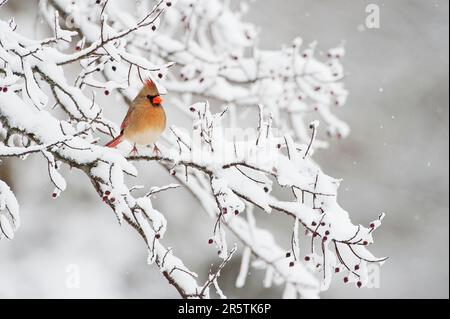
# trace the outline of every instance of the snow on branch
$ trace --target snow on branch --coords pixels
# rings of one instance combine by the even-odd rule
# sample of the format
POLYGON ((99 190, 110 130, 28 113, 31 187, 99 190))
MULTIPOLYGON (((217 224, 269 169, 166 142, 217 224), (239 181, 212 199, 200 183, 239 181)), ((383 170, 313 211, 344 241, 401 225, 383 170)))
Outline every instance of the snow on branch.
MULTIPOLYGON (((383 215, 368 227, 352 224, 347 213, 337 204, 337 191, 340 181, 325 175, 317 165, 306 156, 307 145, 296 145, 290 136, 279 137, 274 136, 267 120, 261 114, 261 123, 253 141, 249 136, 244 142, 232 138, 227 141, 225 131, 221 124, 225 113, 211 114, 208 103, 199 103, 191 107, 199 118, 194 124, 194 135, 192 140, 178 128, 172 126, 173 140, 182 140, 177 149, 163 150, 163 156, 141 154, 137 156, 128 157, 131 161, 143 160, 164 162, 171 169, 172 175, 182 175, 188 185, 191 178, 198 178, 197 172, 204 174, 206 178, 201 184, 209 183, 202 190, 208 197, 195 187, 193 189, 204 202, 210 196, 210 203, 204 203, 208 210, 215 212, 216 223, 209 243, 216 245, 220 257, 224 259, 228 256, 227 242, 222 225, 227 226, 253 253, 267 271, 275 271, 279 275, 278 282, 285 278, 286 285, 299 295, 311 293, 304 291, 306 286, 314 290, 314 280, 307 281, 308 277, 305 273, 300 282, 294 284, 290 281, 292 268, 307 273, 302 262, 306 260, 306 267, 323 273, 322 290, 327 289, 334 273, 342 271, 347 272, 344 280, 354 282, 359 286, 365 286, 368 280, 367 265, 371 263, 383 263, 386 259, 374 257, 365 247, 373 242, 372 232, 378 227, 383 215), (292 247, 287 253, 272 244, 273 240, 267 233, 253 229, 254 225, 247 224, 239 217, 249 203, 269 214, 274 212, 286 214, 294 219, 292 247), (292 193, 292 201, 281 201, 272 194, 273 180, 292 193), (311 239, 301 257, 299 252, 298 222, 302 224, 311 239), (280 149, 279 145, 284 142, 285 149, 280 149), (264 251, 263 247, 271 251, 264 251)), ((314 131, 316 124, 310 125, 314 131)))
MULTIPOLYGON (((349 132, 348 126, 333 115, 333 109, 344 105, 348 94, 343 85, 344 72, 339 59, 345 54, 342 47, 331 49, 321 62, 315 57, 316 43, 304 46, 301 39, 295 39, 291 45, 276 51, 262 50, 257 45, 257 27, 242 20, 248 8, 247 1, 242 1, 239 11, 232 10, 228 1, 214 0, 138 1, 134 13, 127 12, 114 0, 89 1, 39 0, 39 13, 47 23, 52 36, 43 40, 28 39, 16 32, 15 23, 0 21, 0 156, 26 159, 31 153, 46 158, 49 178, 55 189, 52 195, 55 199, 69 187, 59 170, 63 164, 78 169, 87 175, 99 197, 112 209, 119 223, 125 222, 140 234, 149 252, 148 263, 156 265, 164 276, 183 298, 209 298, 211 286, 222 299, 225 295, 218 285, 219 275, 238 250, 236 245, 229 249, 227 235, 231 232, 243 247, 241 270, 236 282, 237 287, 244 286, 250 266, 265 271, 264 287, 284 284, 286 298, 304 297, 315 298, 328 287, 334 274, 344 273, 344 282, 353 282, 360 287, 367 285, 369 278, 368 265, 386 260, 374 257, 367 248, 373 243, 373 231, 380 226, 383 214, 366 227, 352 224, 348 214, 336 201, 340 181, 326 175, 311 157, 316 149, 327 145, 317 138, 319 121, 308 123, 306 119, 313 111, 325 123, 330 136, 346 136, 349 132), (199 284, 199 278, 176 257, 172 248, 165 248, 161 242, 168 226, 165 217, 152 206, 152 195, 179 187, 177 183, 165 186, 145 185, 149 189, 143 198, 131 195, 138 188, 125 185, 125 176, 138 176, 133 161, 152 161, 162 166, 199 201, 207 215, 214 221, 208 243, 216 248, 221 262, 217 270, 211 271, 205 283, 199 284), (169 93, 169 103, 193 120, 192 128, 186 129, 172 125, 166 134, 168 141, 158 156, 143 149, 136 156, 97 145, 101 137, 117 137, 119 126, 103 116, 103 106, 96 101, 97 93, 116 94, 129 104, 147 78, 153 79, 161 93, 169 93), (281 247, 270 232, 257 226, 257 214, 275 214, 292 218, 292 228, 287 231, 291 244, 289 248, 281 247), (245 130, 241 129, 240 116, 245 108, 255 108, 259 113, 256 127, 245 130), (214 113, 207 102, 193 103, 210 99, 222 107, 222 112, 214 113), (275 187, 288 191, 290 199, 280 200, 275 187), (300 227, 306 232, 308 242, 299 237, 300 227), (56 116, 55 108, 61 108, 65 117, 56 116)), ((14 230, 19 226, 18 205, 8 186, 0 181, 0 237, 12 238, 14 230)))

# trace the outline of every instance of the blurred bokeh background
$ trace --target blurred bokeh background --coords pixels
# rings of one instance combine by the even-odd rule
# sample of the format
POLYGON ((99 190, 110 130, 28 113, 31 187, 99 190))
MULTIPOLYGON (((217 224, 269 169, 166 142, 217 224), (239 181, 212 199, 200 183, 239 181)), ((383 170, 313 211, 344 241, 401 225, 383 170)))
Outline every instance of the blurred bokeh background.
MULTIPOLYGON (((390 260, 382 267, 380 288, 363 290, 344 285, 340 279, 334 280, 330 290, 321 295, 325 298, 449 298, 449 74, 448 69, 449 3, 445 0, 426 1, 416 0, 380 1, 348 0, 259 0, 254 2, 248 19, 261 27, 261 47, 274 49, 300 35, 307 42, 317 40, 319 49, 325 50, 344 41, 347 52, 344 63, 348 75, 345 81, 350 93, 349 102, 337 114, 353 128, 350 137, 341 141, 333 141, 330 148, 317 153, 316 158, 327 174, 344 179, 340 192, 340 203, 351 215, 354 222, 365 224, 382 212, 388 213, 383 226, 376 234, 376 242, 372 249, 377 256, 390 256, 390 260), (365 29, 366 7, 370 2, 380 6, 381 24, 379 29, 365 29)), ((43 160, 31 156, 27 161, 5 160, 0 166, 0 179, 7 181, 20 201, 22 225, 12 242, 0 241, 0 298, 178 298, 177 294, 155 267, 146 265, 147 250, 139 237, 126 226, 120 227, 110 210, 95 195, 87 179, 76 171, 64 170, 70 187, 57 201, 51 198, 52 190, 43 160), (74 267, 80 271, 80 288, 72 289, 66 284, 74 267)), ((170 225, 164 243, 172 247, 190 268, 201 274, 206 274, 211 263, 217 263, 217 253, 207 245, 213 224, 195 203, 187 192, 180 189, 160 195, 153 204, 167 216, 170 225)), ((281 287, 268 290, 262 287, 262 273, 252 270, 246 287, 242 289, 233 288, 240 260, 236 258, 223 272, 220 282, 230 297, 257 298, 277 298, 281 296, 281 287)), ((14 16, 21 32, 31 36, 45 33, 46 28, 35 19, 36 1, 11 0, 0 12, 2 20, 14 16)), ((139 164, 141 183, 163 185, 171 180, 155 163, 139 164)), ((288 246, 290 221, 264 216, 258 223, 273 230, 280 243, 288 246)), ((108 104, 112 107, 119 103, 111 97, 108 104)), ((122 114, 124 106, 116 106, 122 114)))

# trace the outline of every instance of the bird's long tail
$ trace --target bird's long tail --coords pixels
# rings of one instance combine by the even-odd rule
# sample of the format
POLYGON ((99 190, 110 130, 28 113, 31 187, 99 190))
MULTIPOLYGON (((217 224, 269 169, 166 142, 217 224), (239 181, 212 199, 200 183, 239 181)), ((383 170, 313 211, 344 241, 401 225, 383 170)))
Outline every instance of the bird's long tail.
POLYGON ((105 145, 107 147, 114 148, 119 145, 122 141, 122 134, 121 134, 105 145))

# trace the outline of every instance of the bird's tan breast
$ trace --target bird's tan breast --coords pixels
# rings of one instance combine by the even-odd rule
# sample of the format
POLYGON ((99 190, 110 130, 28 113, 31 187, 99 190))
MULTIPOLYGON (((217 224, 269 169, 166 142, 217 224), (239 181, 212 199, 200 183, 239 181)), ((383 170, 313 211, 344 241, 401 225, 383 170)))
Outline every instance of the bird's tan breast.
POLYGON ((130 141, 142 145, 147 145, 156 142, 165 129, 166 125, 166 117, 163 107, 145 106, 143 107, 136 107, 130 115, 129 123, 123 133, 125 138, 130 141))

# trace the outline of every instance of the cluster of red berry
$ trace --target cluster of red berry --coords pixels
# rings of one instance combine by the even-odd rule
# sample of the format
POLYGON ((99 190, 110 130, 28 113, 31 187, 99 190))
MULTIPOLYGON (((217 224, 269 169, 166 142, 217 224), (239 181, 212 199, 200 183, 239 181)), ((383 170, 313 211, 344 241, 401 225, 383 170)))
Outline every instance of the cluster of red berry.
POLYGON ((108 190, 104 192, 103 201, 106 202, 109 200, 110 203, 114 203, 115 202, 115 198, 113 197, 110 198, 111 192, 108 190))

